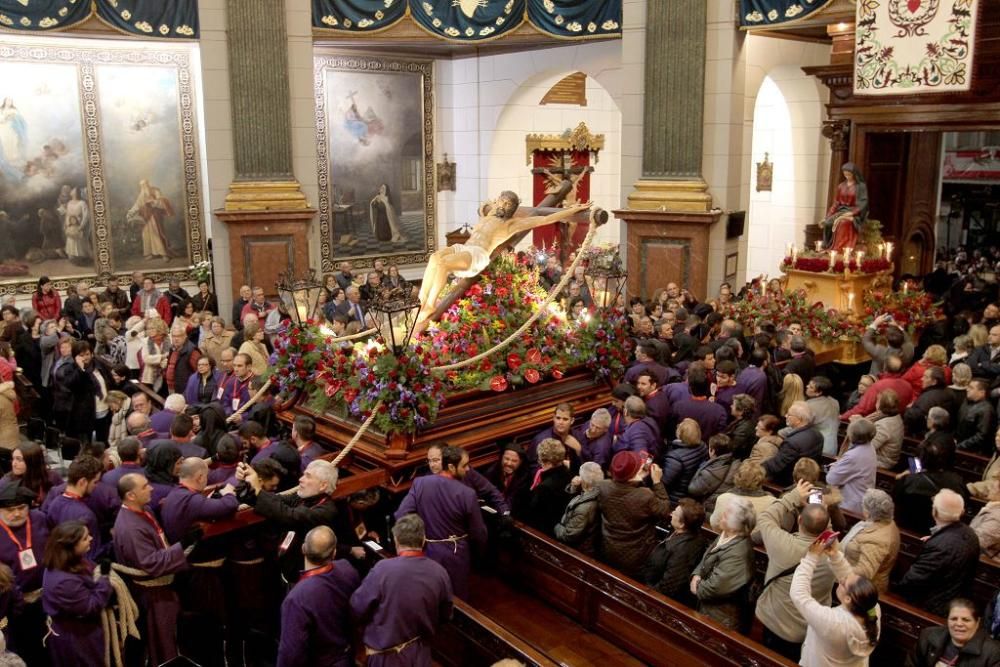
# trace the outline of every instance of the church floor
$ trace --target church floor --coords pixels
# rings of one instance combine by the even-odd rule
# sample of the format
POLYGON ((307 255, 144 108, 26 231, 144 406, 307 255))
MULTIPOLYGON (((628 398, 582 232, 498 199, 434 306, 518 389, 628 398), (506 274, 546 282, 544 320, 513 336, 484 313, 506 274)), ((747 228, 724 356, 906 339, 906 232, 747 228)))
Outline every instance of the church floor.
POLYGON ((473 574, 470 586, 472 593, 471 605, 493 621, 532 645, 556 662, 574 667, 606 667, 611 664, 617 667, 640 667, 644 664, 598 636, 588 632, 584 628, 540 601, 506 584, 500 578, 473 574))

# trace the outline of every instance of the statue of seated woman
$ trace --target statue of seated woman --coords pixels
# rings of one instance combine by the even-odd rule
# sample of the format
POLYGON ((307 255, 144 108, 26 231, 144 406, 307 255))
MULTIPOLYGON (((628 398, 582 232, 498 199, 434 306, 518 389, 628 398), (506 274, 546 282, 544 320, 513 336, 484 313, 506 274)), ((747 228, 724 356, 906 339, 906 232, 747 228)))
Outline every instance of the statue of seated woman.
POLYGON ((842 167, 843 181, 838 185, 834 201, 827 213, 827 217, 822 222, 824 249, 841 251, 845 248, 857 248, 861 229, 868 215, 869 209, 867 187, 861 173, 853 163, 847 162, 842 167))

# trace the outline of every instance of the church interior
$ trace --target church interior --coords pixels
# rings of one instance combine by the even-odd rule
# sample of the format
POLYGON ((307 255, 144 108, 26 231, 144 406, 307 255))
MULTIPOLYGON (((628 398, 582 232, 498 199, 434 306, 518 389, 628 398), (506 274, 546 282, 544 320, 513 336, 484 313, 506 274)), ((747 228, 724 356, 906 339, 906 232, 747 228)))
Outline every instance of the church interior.
POLYGON ((1000 279, 1000 0, 0 0, 0 625, 9 665, 656 665, 1000 665, 1000 279))

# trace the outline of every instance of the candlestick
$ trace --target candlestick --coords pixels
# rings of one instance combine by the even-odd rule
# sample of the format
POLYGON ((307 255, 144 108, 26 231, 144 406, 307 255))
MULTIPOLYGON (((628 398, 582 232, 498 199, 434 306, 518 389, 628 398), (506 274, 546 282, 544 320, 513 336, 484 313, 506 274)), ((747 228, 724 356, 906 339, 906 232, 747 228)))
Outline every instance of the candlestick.
POLYGON ((834 250, 830 250, 830 257, 829 270, 833 270, 836 263, 837 256, 837 252, 834 250))
POLYGON ((891 256, 893 248, 893 242, 885 242, 885 260, 891 260, 891 256))
POLYGON ((793 268, 796 261, 797 259, 798 249, 794 244, 792 247, 792 253, 791 255, 793 268))
POLYGON ((786 256, 791 256, 794 245, 791 241, 786 244, 786 256))
POLYGON ((856 254, 857 257, 856 262, 859 270, 860 270, 865 252, 860 250, 858 250, 856 254))
POLYGON ((814 245, 815 245, 815 250, 817 253, 821 252, 822 248, 822 241, 816 241, 814 245))
POLYGON ((844 258, 845 270, 849 266, 853 252, 853 247, 846 247, 844 250, 844 258))
POLYGON ((855 296, 854 292, 853 291, 848 293, 848 310, 849 310, 853 311, 853 307, 855 296))

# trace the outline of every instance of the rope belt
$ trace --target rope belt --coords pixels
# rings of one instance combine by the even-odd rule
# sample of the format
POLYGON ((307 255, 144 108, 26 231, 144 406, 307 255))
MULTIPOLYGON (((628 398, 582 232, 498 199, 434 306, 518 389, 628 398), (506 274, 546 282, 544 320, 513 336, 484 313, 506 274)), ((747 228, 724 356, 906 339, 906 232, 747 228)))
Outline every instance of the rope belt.
POLYGON ((117 605, 103 609, 101 617, 104 639, 105 666, 114 667, 124 667, 125 663, 123 657, 124 647, 128 636, 140 640, 140 634, 136 623, 138 618, 139 610, 129 591, 126 582, 113 570, 109 575, 109 581, 113 588, 117 599, 117 605))
POLYGON ((189 563, 192 567, 199 568, 209 568, 213 569, 222 567, 224 564, 226 559, 224 557, 215 560, 195 563, 196 562, 189 563))
POLYGON ((8 617, 4 616, 4 617, 0 618, 0 631, 4 630, 7 628, 8 624, 8 617))
POLYGON ((116 571, 126 575, 131 578, 133 583, 144 588, 154 588, 168 586, 172 584, 174 580, 174 574, 169 574, 154 578, 147 572, 138 568, 134 568, 118 563, 113 563, 112 568, 116 571), (138 579, 144 577, 146 579, 138 579))
POLYGON ((424 539, 428 543, 453 543, 453 553, 457 554, 457 546, 459 541, 467 538, 467 533, 459 536, 452 535, 447 538, 439 539, 424 539))
POLYGON ((24 602, 28 604, 32 604, 40 600, 42 595, 42 589, 38 589, 36 590, 27 592, 23 594, 23 598, 24 602))
POLYGON ((392 653, 397 655, 411 645, 422 640, 422 636, 417 636, 406 641, 391 647, 384 649, 376 649, 366 646, 365 647, 366 656, 372 656, 392 653))
POLYGON ((261 564, 264 560, 262 556, 261 557, 248 560, 244 560, 230 559, 230 562, 235 565, 248 566, 261 564))
POLYGON ((58 637, 62 636, 60 634, 54 631, 53 627, 52 617, 47 615, 46 620, 46 626, 47 630, 46 634, 42 637, 42 644, 45 648, 47 640, 50 636, 58 637))

